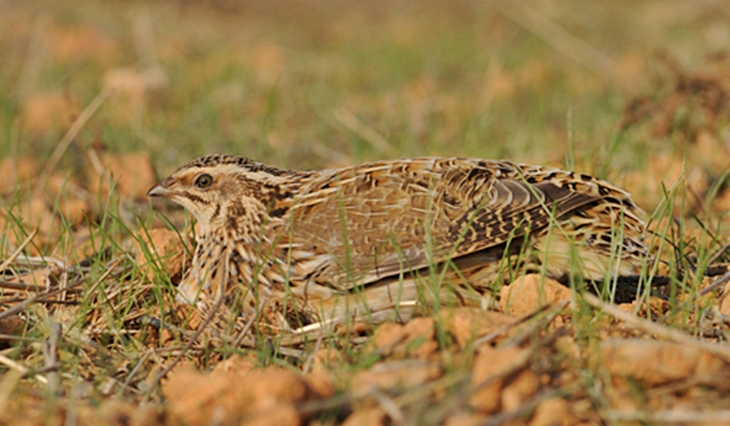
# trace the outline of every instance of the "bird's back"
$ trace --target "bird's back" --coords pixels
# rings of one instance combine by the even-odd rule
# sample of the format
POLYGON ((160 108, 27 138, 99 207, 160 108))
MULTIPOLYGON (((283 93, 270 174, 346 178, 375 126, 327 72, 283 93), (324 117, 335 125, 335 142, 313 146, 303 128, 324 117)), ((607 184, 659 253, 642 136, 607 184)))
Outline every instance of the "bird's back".
POLYGON ((416 158, 372 163, 306 175, 290 189, 292 196, 285 214, 273 223, 268 236, 276 242, 274 254, 289 265, 289 278, 293 283, 316 284, 339 290, 348 289, 479 252, 505 252, 507 246, 518 247, 522 241, 530 241, 531 247, 544 251, 537 259, 549 274, 559 276, 571 272, 571 252, 585 259, 583 275, 598 280, 609 271, 638 274, 640 265, 639 257, 644 253, 642 212, 631 199, 628 193, 602 180, 570 171, 498 161, 454 158, 416 158), (619 266, 611 265, 611 259, 618 259, 619 266))

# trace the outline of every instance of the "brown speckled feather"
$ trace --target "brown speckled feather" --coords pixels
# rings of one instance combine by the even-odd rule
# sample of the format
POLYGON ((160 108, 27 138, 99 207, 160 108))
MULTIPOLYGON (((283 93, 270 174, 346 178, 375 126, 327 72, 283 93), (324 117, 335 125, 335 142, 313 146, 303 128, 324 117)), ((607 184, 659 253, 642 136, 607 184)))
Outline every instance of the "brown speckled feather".
MULTIPOLYGON (((339 320, 349 315, 341 305, 357 304, 370 313, 419 298, 423 292, 413 271, 424 271, 435 265, 447 265, 448 278, 459 282, 456 299, 483 293, 505 270, 500 261, 515 259, 510 269, 541 269, 553 277, 574 273, 571 252, 579 254, 582 275, 590 279, 639 273, 645 256, 643 213, 626 192, 604 181, 570 171, 498 161, 455 158, 419 158, 377 162, 340 169, 306 172, 280 170, 237 156, 209 156, 186 164, 149 193, 165 196, 189 209, 197 217, 201 230, 192 269, 180 286, 182 298, 208 307, 215 298, 237 294, 240 313, 258 313, 269 298, 284 311, 291 305, 299 325, 326 320, 339 320), (528 256, 518 256, 527 240, 528 256), (400 296, 395 301, 396 286, 400 296)), ((284 322, 293 323, 283 311, 284 322)))
MULTIPOLYGON (((520 166, 507 162, 460 159, 420 158, 395 162, 383 162, 326 172, 296 188, 292 212, 284 217, 282 226, 273 227, 274 233, 281 233, 280 248, 285 249, 291 244, 304 254, 291 259, 295 262, 308 261, 317 255, 318 281, 344 290, 355 284, 369 283, 399 272, 404 265, 418 270, 432 262, 438 262, 504 244, 510 239, 521 237, 529 230, 533 231, 546 227, 552 214, 559 218, 572 211, 608 197, 627 200, 634 220, 638 220, 636 209, 625 192, 591 178, 560 186, 550 180, 573 179, 573 173, 556 170, 520 166), (349 273, 356 280, 344 280, 349 273), (291 223, 291 232, 286 232, 291 223)), ((294 281, 304 280, 311 266, 307 264, 294 270, 290 278, 294 281)))

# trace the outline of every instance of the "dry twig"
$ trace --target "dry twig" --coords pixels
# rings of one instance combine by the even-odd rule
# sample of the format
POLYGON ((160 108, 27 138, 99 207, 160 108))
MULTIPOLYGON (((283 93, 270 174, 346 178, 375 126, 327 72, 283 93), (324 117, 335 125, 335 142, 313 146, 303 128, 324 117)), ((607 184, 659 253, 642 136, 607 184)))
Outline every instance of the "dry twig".
POLYGON ((37 235, 38 231, 37 229, 34 229, 26 238, 16 250, 11 254, 9 258, 4 261, 0 265, 0 271, 4 270, 13 263, 16 259, 33 239, 37 235))
POLYGON ((587 303, 596 308, 649 334, 692 347, 709 352, 729 362, 730 362, 730 348, 726 345, 698 340, 689 336, 682 332, 672 328, 667 327, 639 317, 633 314, 620 310, 616 306, 602 301, 597 297, 586 292, 583 296, 587 303))
POLYGON ((49 337, 44 342, 42 347, 44 362, 44 370, 49 372, 47 374, 49 390, 52 395, 60 395, 62 391, 60 385, 60 378, 57 371, 58 367, 58 359, 57 346, 61 337, 62 327, 60 323, 54 322, 51 327, 51 332, 49 337))

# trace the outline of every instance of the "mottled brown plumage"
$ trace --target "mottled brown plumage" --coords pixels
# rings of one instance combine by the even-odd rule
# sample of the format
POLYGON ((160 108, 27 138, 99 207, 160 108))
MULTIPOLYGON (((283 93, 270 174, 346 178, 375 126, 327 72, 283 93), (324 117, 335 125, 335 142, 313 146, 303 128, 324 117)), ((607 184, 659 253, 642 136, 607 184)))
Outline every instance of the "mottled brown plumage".
POLYGON ((193 303, 206 315, 220 299, 221 312, 219 328, 231 314, 240 319, 255 319, 276 328, 294 330, 308 325, 337 322, 354 317, 378 321, 394 315, 407 316, 419 302, 484 304, 494 284, 522 272, 537 271, 552 277, 579 275, 596 281, 608 276, 640 274, 645 255, 643 214, 628 193, 604 181, 570 171, 501 161, 455 158, 419 158, 377 162, 344 168, 318 171, 280 170, 242 157, 216 155, 195 159, 149 191, 150 196, 164 196, 185 207, 197 218, 200 232, 192 265, 179 287, 181 301, 193 303))

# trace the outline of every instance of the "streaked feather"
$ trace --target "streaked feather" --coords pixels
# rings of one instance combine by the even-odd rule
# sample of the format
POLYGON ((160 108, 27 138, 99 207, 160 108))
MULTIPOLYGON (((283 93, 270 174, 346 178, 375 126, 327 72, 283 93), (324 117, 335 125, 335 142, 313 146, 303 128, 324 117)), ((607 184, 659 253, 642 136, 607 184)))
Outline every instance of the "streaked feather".
POLYGON ((556 278, 575 273, 575 254, 583 277, 597 281, 606 276, 639 274, 648 257, 644 237, 643 214, 627 192, 600 179, 564 170, 501 161, 430 157, 377 162, 339 169, 304 172, 278 169, 239 156, 207 156, 183 166, 149 193, 165 196, 187 208, 198 220, 201 231, 192 267, 180 285, 181 299, 197 303, 200 310, 209 311, 213 300, 226 297, 228 315, 263 315, 283 329, 296 329, 314 322, 337 322, 356 317, 380 320, 394 313, 415 310, 417 301, 440 299, 454 303, 485 303, 489 289, 509 275, 536 269, 556 278), (203 173, 211 176, 213 184, 207 188, 196 188, 196 181, 203 173), (428 288, 437 275, 439 288, 428 288))

